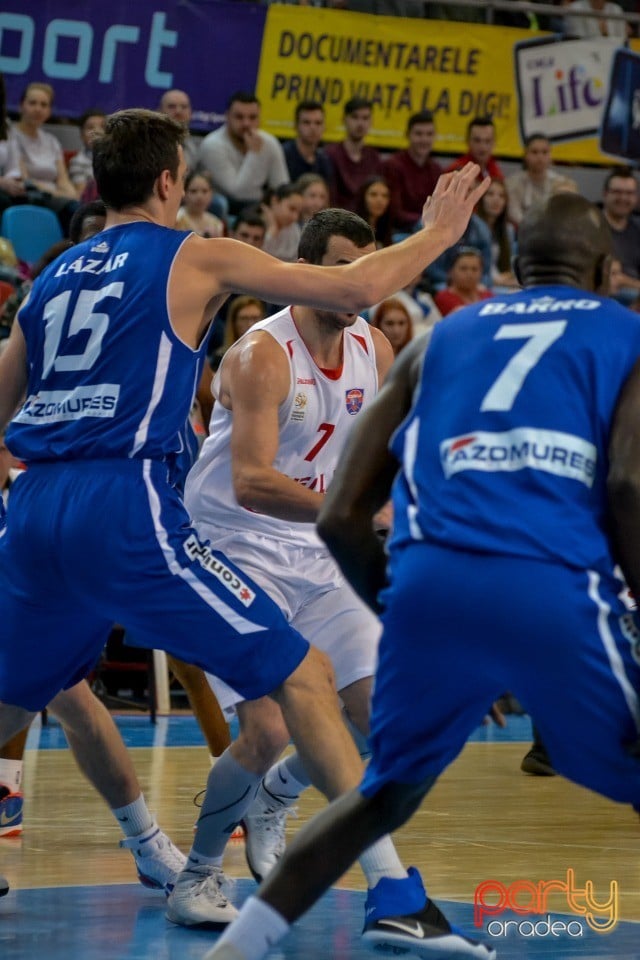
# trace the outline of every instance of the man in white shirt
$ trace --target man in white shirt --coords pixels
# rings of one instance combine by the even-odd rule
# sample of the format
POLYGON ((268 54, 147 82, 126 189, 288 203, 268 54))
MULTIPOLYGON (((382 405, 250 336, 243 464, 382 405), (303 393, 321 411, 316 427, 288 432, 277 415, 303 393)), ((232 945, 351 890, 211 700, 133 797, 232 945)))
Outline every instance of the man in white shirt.
POLYGON ((159 112, 163 113, 182 125, 187 132, 183 145, 184 152, 189 172, 195 170, 199 146, 199 141, 189 134, 192 116, 192 107, 189 95, 184 91, 177 89, 166 90, 162 96, 158 108, 159 112))
POLYGON ((259 128, 260 120, 260 103, 253 93, 236 92, 232 95, 227 107, 225 124, 205 137, 201 145, 198 158, 199 166, 209 171, 215 189, 227 197, 231 214, 238 213, 243 206, 261 201, 265 186, 274 189, 290 180, 282 146, 274 136, 259 128))
POLYGON ((627 40, 627 23, 621 19, 610 19, 616 15, 623 15, 624 11, 619 4, 605 0, 574 0, 568 7, 569 13, 565 18, 565 27, 564 32, 566 36, 578 38, 606 37, 627 40), (593 12, 594 16, 571 16, 573 11, 578 12, 593 12))

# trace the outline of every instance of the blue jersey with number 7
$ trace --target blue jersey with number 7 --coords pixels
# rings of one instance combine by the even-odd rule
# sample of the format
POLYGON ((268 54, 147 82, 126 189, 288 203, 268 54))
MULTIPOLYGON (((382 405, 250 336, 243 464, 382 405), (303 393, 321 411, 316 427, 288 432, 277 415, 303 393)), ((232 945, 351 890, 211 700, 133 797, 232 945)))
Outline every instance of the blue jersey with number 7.
POLYGON ((464 550, 532 558, 610 572, 613 564, 607 533, 607 485, 609 432, 620 391, 640 353, 640 317, 610 299, 565 286, 544 286, 496 298, 455 312, 434 328, 411 413, 392 438, 392 450, 403 465, 394 487, 394 531, 392 549, 408 541, 425 540, 464 550))
POLYGON ((6 443, 14 454, 27 463, 60 459, 136 458, 163 459, 180 450, 180 433, 189 415, 204 348, 193 350, 175 334, 167 312, 167 279, 177 252, 189 234, 142 222, 112 227, 65 252, 39 276, 17 317, 26 341, 29 370, 27 399, 7 430, 6 443), (158 278, 155 286, 149 285, 149 273, 158 278))

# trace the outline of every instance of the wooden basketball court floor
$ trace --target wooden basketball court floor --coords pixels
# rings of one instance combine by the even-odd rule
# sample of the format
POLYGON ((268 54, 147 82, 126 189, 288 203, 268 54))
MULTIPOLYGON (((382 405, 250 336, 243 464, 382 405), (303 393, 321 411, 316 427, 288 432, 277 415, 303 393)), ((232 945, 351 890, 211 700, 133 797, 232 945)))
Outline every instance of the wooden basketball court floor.
MULTIPOLYGON (((530 739, 528 718, 509 717, 507 731, 481 727, 410 824, 395 836, 403 862, 419 866, 430 892, 451 919, 470 933, 494 944, 501 960, 556 960, 561 958, 640 960, 640 879, 638 818, 631 810, 604 800, 558 778, 527 777, 518 768, 530 739), (567 881, 568 871, 574 871, 576 889, 591 883, 593 899, 604 902, 617 883, 618 921, 610 933, 596 933, 574 907, 583 901, 578 893, 572 910, 564 890, 551 894, 540 916, 506 911, 474 925, 474 893, 482 881, 495 880, 504 896, 518 880, 530 885, 516 900, 521 905, 540 881, 567 881)), ((0 839, 0 871, 10 879, 13 890, 0 901, 0 960, 199 960, 215 940, 215 933, 177 928, 164 918, 164 896, 137 884, 131 854, 118 848, 119 831, 109 812, 77 772, 56 722, 32 731, 26 756, 25 787, 25 830, 21 839, 0 839)), ((191 716, 162 717, 154 727, 145 716, 120 716, 117 721, 130 748, 150 807, 163 827, 183 850, 188 851, 197 814, 192 798, 203 787, 209 765, 201 734, 191 716)), ((283 960, 365 960, 374 954, 361 943, 365 883, 356 867, 296 927, 271 957, 283 960)), ((243 843, 231 842, 224 868, 236 879, 235 898, 238 904, 255 889, 244 861, 243 843)), ((323 801, 311 790, 301 804, 299 821, 289 821, 292 833, 323 801)), ((486 896, 486 903, 497 903, 497 892, 486 896)))

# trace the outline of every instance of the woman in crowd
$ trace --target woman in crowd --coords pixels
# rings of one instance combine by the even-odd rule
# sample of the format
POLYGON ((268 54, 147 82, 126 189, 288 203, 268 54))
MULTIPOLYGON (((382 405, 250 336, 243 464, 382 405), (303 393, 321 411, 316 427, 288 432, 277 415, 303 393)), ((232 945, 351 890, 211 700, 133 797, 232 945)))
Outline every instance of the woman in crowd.
POLYGON ((413 327, 411 317, 407 308, 402 301, 396 298, 390 298, 381 302, 375 311, 370 322, 374 326, 381 330, 389 340, 395 357, 413 339, 413 327))
POLYGON ((267 192, 261 208, 261 212, 266 220, 267 228, 263 249, 268 253, 283 261, 294 262, 297 258, 301 229, 299 222, 302 209, 302 198, 298 185, 289 183, 267 192))
POLYGON ((176 225, 179 229, 190 230, 205 238, 225 236, 225 225, 219 217, 208 211, 214 196, 213 186, 210 175, 206 171, 190 172, 185 181, 185 194, 183 202, 177 216, 176 225))
POLYGON ((356 204, 356 211, 373 229, 377 247, 389 246, 392 241, 392 229, 391 196, 390 189, 384 177, 377 175, 365 180, 358 193, 356 204))
POLYGON ((512 259, 516 250, 516 242, 515 229, 508 219, 508 194, 504 181, 494 179, 486 194, 481 198, 476 213, 487 225, 491 234, 491 248, 492 266, 491 270, 492 288, 494 292, 508 292, 515 289, 519 286, 512 268, 512 259))
POLYGON ((25 89, 20 102, 20 119, 11 131, 11 137, 17 145, 21 175, 27 189, 28 202, 52 209, 57 215, 66 236, 71 218, 79 204, 76 192, 68 174, 61 145, 56 137, 42 129, 51 114, 54 95, 53 87, 45 83, 30 83, 25 89))
POLYGON ((93 178, 93 161, 92 148, 94 140, 104 132, 106 121, 106 114, 102 110, 93 108, 85 112, 79 119, 80 129, 80 134, 83 146, 69 161, 69 176, 75 188, 77 196, 81 198, 88 184, 93 178))
POLYGON ((329 206, 330 196, 328 184, 321 175, 314 173, 307 173, 300 176, 295 184, 302 198, 302 206, 299 224, 303 227, 315 214, 329 206))
POLYGON ((492 297, 491 292, 481 284, 482 272, 482 257, 478 249, 462 246, 455 251, 449 271, 448 286, 435 294, 435 302, 443 317, 459 308, 492 297))
POLYGON ((523 159, 523 169, 507 178, 506 183, 509 199, 508 218, 517 228, 528 209, 535 204, 545 202, 558 187, 558 181, 562 181, 577 190, 577 186, 572 179, 560 173, 551 166, 551 145, 549 140, 544 134, 535 133, 526 138, 523 159))
POLYGON ((26 202, 26 189, 21 176, 16 142, 9 138, 10 127, 6 109, 6 95, 4 77, 0 72, 0 214, 10 205, 20 202, 26 202))

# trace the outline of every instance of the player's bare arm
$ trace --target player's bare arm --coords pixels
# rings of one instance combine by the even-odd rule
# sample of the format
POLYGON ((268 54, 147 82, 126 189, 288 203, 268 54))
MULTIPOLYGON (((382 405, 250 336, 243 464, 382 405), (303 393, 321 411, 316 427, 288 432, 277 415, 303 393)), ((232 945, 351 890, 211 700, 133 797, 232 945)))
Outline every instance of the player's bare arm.
POLYGON ((378 595, 385 582, 386 556, 383 545, 374 531, 373 517, 388 500, 392 484, 398 469, 398 463, 389 450, 389 442, 394 432, 410 410, 421 362, 430 334, 426 334, 407 346, 393 366, 381 391, 354 428, 326 496, 318 518, 318 533, 327 545, 354 589, 372 609, 379 611, 378 595))
POLYGON ((25 395, 28 379, 27 355, 26 344, 18 320, 13 325, 8 342, 0 357, 0 430, 4 430, 25 395))
POLYGON ((257 331, 248 335, 225 356, 221 371, 220 403, 232 410, 231 456, 234 491, 239 503, 246 508, 294 522, 310 522, 315 520, 323 497, 275 469, 273 465, 279 448, 279 407, 288 395, 290 387, 290 368, 282 347, 266 331, 257 331))
POLYGON ((424 228, 402 242, 367 255, 350 264, 334 267, 284 263, 255 248, 226 238, 214 239, 190 237, 180 250, 170 278, 169 299, 172 320, 179 335, 194 346, 201 337, 212 315, 210 310, 220 295, 232 292, 243 292, 277 303, 291 302, 324 310, 358 313, 404 286, 462 235, 476 204, 489 186, 489 177, 476 186, 477 166, 471 163, 461 171, 441 176, 434 192, 425 205, 423 217, 424 228))
POLYGON ((640 598, 640 557, 637 550, 640 539, 640 360, 635 365, 622 392, 617 408, 612 427, 609 449, 610 466, 608 480, 608 491, 612 522, 612 534, 617 557, 631 591, 636 598, 640 598))

